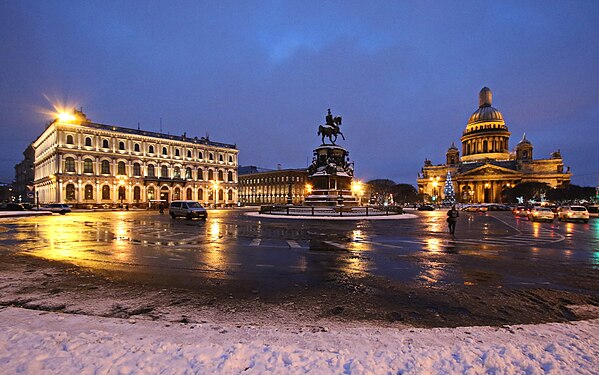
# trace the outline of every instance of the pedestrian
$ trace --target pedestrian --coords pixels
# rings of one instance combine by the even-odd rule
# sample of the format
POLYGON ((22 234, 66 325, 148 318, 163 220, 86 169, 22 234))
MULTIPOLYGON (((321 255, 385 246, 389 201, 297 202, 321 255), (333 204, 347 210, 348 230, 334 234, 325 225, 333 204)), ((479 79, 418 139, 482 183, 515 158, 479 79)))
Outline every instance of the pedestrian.
POLYGON ((451 236, 455 236, 455 228, 457 220, 458 216, 459 218, 459 213, 454 204, 449 211, 447 213, 447 220, 449 228, 449 232, 451 236))
POLYGON ((162 202, 159 205, 159 213, 162 214, 164 213, 164 206, 162 202))

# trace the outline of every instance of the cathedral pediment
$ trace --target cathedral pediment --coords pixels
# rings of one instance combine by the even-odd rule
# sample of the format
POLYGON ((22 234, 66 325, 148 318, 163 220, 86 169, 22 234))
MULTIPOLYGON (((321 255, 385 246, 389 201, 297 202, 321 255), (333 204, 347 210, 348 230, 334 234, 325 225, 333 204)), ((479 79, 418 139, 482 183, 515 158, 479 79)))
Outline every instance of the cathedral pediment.
POLYGON ((483 176, 506 175, 520 175, 520 172, 512 169, 506 168, 491 164, 485 164, 483 165, 468 171, 460 174, 462 176, 466 176, 470 177, 477 176, 483 176))

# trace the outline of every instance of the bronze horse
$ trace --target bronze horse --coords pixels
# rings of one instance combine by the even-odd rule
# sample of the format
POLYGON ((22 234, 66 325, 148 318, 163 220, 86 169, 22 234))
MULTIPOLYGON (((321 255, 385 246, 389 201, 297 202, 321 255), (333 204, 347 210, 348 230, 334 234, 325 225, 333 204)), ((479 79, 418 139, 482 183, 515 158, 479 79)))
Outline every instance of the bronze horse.
POLYGON ((319 126, 317 135, 322 135, 322 143, 325 144, 324 140, 325 136, 329 137, 331 144, 335 145, 335 141, 337 140, 338 134, 342 136, 343 140, 345 140, 343 133, 340 130, 340 126, 342 122, 341 116, 336 116, 331 122, 331 124, 321 125, 319 126))

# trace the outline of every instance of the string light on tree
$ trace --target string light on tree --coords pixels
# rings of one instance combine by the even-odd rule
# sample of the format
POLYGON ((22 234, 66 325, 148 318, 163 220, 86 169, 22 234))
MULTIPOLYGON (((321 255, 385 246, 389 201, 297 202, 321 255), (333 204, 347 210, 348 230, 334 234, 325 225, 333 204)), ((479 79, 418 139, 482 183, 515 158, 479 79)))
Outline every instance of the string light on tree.
POLYGON ((455 204, 456 201, 455 196, 455 192, 453 186, 451 175, 451 174, 448 170, 446 177, 444 188, 445 203, 451 204, 455 204))

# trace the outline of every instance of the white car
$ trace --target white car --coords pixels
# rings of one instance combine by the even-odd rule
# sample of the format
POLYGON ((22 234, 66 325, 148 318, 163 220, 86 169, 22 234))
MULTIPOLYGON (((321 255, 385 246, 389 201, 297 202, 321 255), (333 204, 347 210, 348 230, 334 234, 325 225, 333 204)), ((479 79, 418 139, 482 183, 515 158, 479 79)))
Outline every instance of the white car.
POLYGON ((206 220, 207 216, 207 212, 203 206, 199 202, 193 201, 174 201, 170 203, 169 210, 169 214, 174 220, 177 217, 184 217, 188 220, 195 218, 200 218, 206 220))
POLYGON ((536 207, 532 209, 531 209, 527 216, 529 221, 548 221, 553 222, 555 215, 551 209, 542 207, 536 207))
POLYGON ((57 203, 52 203, 54 204, 49 204, 44 206, 42 209, 46 211, 49 211, 54 213, 58 213, 62 215, 64 215, 71 212, 71 209, 69 205, 65 204, 57 203))
POLYGON ((558 221, 582 221, 587 224, 589 220, 589 213, 584 206, 563 206, 558 209, 558 221))

